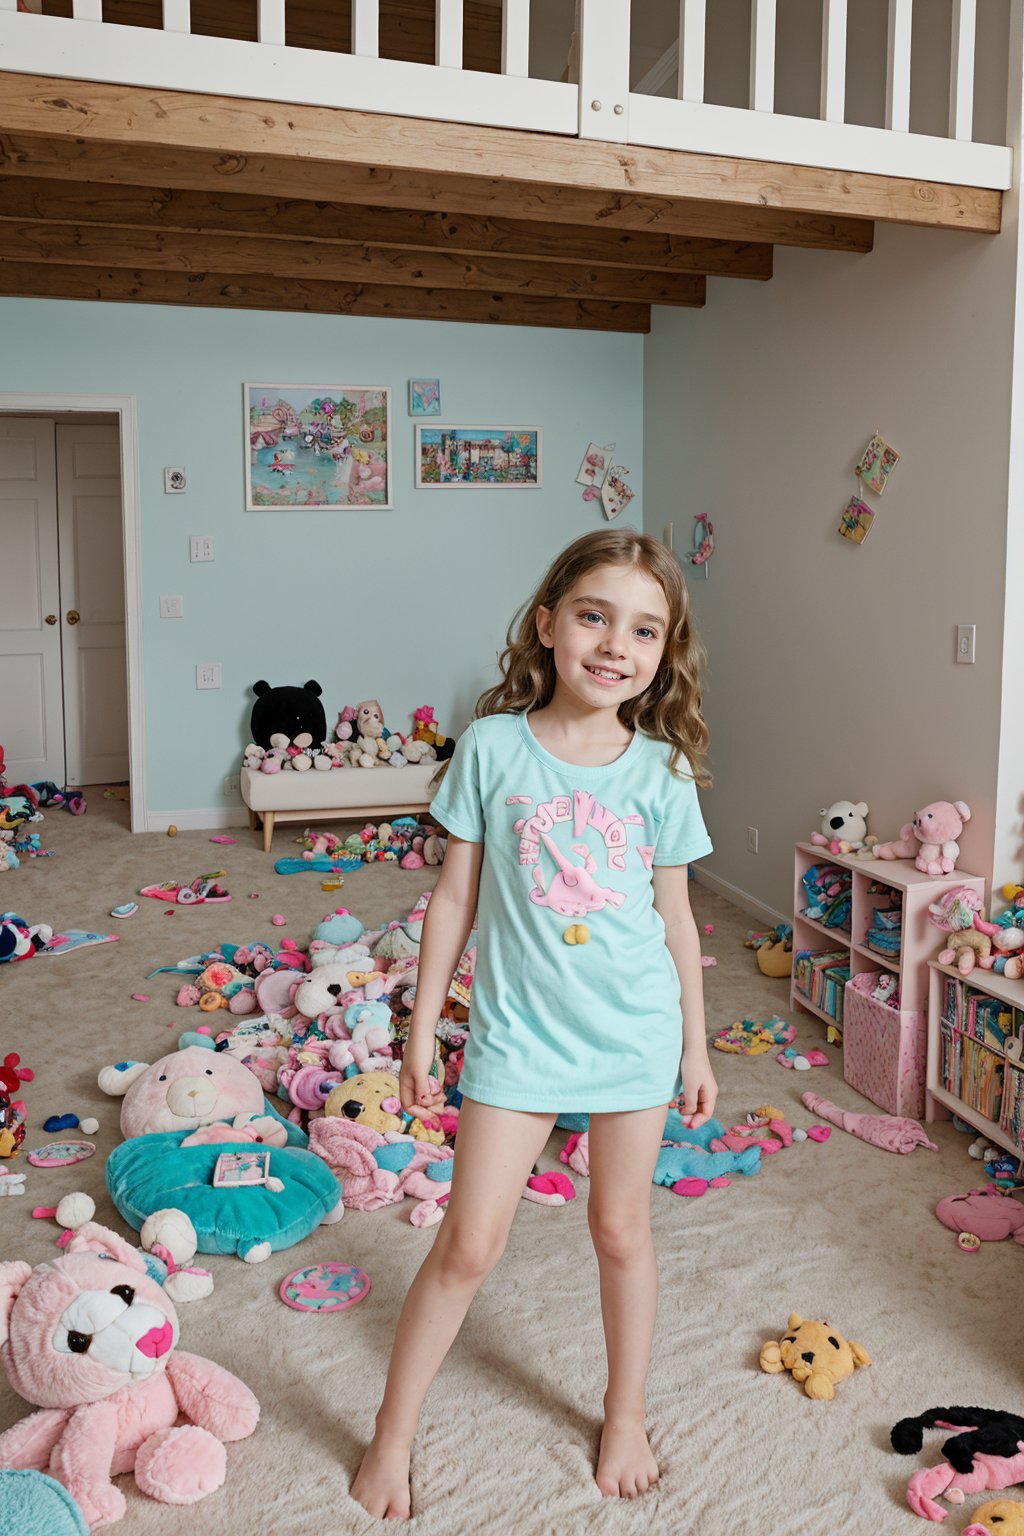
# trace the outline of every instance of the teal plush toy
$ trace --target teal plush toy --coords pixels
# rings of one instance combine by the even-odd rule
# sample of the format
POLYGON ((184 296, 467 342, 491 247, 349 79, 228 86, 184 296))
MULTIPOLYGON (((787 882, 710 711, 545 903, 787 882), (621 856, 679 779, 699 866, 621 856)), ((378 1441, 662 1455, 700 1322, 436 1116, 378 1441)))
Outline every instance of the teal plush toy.
POLYGON ((89 1529, 78 1505, 64 1487, 52 1478, 36 1470, 0 1470, 0 1530, 23 1536, 89 1536, 89 1529))
MULTIPOLYGON (((739 1152, 709 1150, 711 1142, 726 1135, 725 1127, 712 1118, 697 1129, 684 1124, 677 1109, 669 1108, 662 1139, 669 1144, 661 1146, 652 1182, 674 1189, 681 1181, 707 1182, 733 1174, 752 1176, 760 1170, 761 1149, 755 1142, 739 1152)), ((578 1172, 587 1174, 589 1170, 589 1149, 580 1148, 580 1138, 588 1133, 589 1116, 583 1113, 561 1114, 556 1121, 556 1126, 574 1132, 560 1158, 578 1172)), ((697 1189, 681 1189, 677 1193, 697 1193, 697 1189)))
POLYGON ((126 1139, 109 1155, 106 1170, 107 1187, 120 1214, 137 1232, 153 1213, 170 1207, 183 1211, 193 1223, 199 1252, 234 1254, 254 1263, 303 1239, 320 1224, 339 1220, 343 1210, 340 1186, 330 1167, 308 1149, 305 1132, 281 1116, 264 1095, 255 1076, 205 1036, 193 1035, 156 1063, 122 1062, 99 1073, 103 1090, 123 1097, 120 1126, 126 1139), (213 1178, 219 1155, 244 1152, 270 1158, 265 1179, 214 1187, 213 1178))

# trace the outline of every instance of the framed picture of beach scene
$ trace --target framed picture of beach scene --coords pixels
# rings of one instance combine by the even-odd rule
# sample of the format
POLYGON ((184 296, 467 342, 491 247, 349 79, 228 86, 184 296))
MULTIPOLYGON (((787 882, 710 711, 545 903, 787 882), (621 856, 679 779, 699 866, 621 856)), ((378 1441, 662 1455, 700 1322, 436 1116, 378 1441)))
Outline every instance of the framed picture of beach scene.
POLYGON ((480 488, 527 489, 541 487, 541 428, 438 425, 416 426, 416 488, 476 487, 480 488))
POLYGON ((293 508, 306 510, 385 509, 393 506, 389 454, 391 391, 383 386, 248 384, 243 385, 246 420, 246 511, 293 508))

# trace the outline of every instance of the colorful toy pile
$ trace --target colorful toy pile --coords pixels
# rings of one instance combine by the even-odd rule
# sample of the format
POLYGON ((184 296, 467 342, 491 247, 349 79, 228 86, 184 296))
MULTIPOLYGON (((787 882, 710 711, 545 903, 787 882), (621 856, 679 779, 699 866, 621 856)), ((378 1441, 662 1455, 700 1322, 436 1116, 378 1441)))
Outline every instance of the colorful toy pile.
POLYGON ((298 841, 305 851, 301 857, 308 862, 326 859, 335 867, 342 869, 357 869, 362 863, 397 862, 407 870, 442 864, 447 845, 447 837, 432 826, 422 824, 410 816, 400 816, 376 825, 369 823, 360 831, 341 839, 330 833, 306 831, 298 841))

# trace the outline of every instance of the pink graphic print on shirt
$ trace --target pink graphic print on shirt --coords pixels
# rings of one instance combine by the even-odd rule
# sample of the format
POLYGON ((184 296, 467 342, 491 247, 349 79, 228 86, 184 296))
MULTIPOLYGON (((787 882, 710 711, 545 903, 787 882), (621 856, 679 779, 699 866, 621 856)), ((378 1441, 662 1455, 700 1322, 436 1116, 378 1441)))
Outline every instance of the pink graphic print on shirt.
POLYGON ((609 905, 619 909, 625 901, 625 893, 598 885, 593 877, 598 867, 585 844, 574 844, 572 851, 586 861, 582 866, 571 862, 546 834, 541 834, 542 841, 559 868, 545 891, 543 874, 536 866, 533 871, 534 887, 529 893, 531 902, 545 906, 562 916, 580 917, 609 905))
MULTIPOLYGON (((550 801, 540 803, 531 816, 516 821, 514 827, 520 838, 520 864, 535 865, 540 858, 540 839, 557 824, 572 821, 574 837, 581 838, 588 827, 597 831, 603 839, 607 850, 607 867, 621 872, 625 870, 628 841, 626 827, 630 824, 645 828, 644 818, 636 812, 621 818, 601 804, 588 792, 576 790, 573 794, 553 797, 550 801)), ((506 803, 529 803, 526 797, 508 796, 506 803)))

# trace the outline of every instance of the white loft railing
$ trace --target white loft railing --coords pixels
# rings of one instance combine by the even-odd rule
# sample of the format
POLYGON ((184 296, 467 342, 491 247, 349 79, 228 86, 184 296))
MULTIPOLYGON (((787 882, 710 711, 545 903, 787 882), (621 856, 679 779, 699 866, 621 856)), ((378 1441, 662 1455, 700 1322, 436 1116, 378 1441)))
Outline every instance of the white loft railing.
POLYGON ((1012 150, 1003 146, 973 142, 976 0, 953 0, 948 138, 909 132, 912 66, 912 0, 889 0, 885 127, 866 127, 845 122, 848 0, 822 0, 820 116, 816 119, 779 114, 774 111, 776 0, 751 0, 749 107, 738 109, 704 102, 705 32, 708 0, 679 0, 679 38, 636 86, 623 113, 628 142, 697 153, 814 166, 1003 189, 1012 183, 1012 150), (675 75, 675 97, 654 96, 675 75))
POLYGON ((530 77, 530 0, 501 0, 501 73, 463 69, 464 0, 436 0, 434 64, 409 63, 379 57, 379 0, 351 0, 350 53, 286 46, 286 0, 257 0, 257 43, 190 32, 190 0, 163 0, 163 30, 120 25, 103 20, 103 0, 73 0, 73 19, 39 15, 44 0, 0 0, 0 70, 331 107, 518 129, 732 158, 796 164, 1002 189, 1012 185, 1012 150, 972 141, 977 0, 953 0, 948 138, 909 132, 913 62, 912 0, 889 0, 885 127, 866 127, 844 121, 848 0, 822 0, 821 94, 819 119, 775 113, 776 0, 751 0, 749 107, 726 107, 704 101, 708 0, 679 0, 679 38, 633 90, 629 89, 630 0, 579 0, 569 83, 530 77), (654 95, 675 76, 675 96, 654 95))

